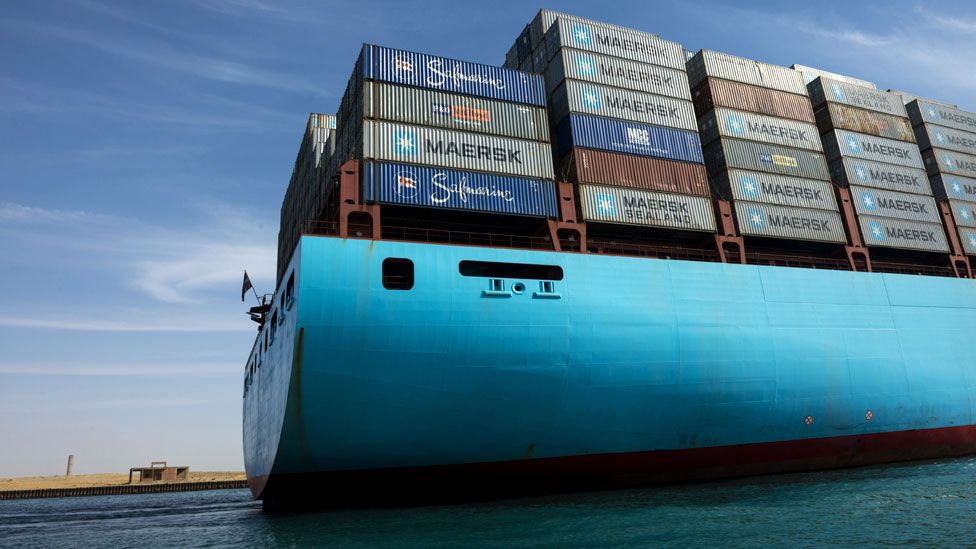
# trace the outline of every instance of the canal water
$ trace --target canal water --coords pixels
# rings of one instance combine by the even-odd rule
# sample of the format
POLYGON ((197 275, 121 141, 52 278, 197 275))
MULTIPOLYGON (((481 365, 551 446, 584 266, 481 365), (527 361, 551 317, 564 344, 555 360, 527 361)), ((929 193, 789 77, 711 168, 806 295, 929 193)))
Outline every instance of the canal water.
POLYGON ((460 547, 465 546, 536 547, 671 546, 675 547, 782 546, 815 547, 839 545, 973 546, 976 542, 976 457, 825 472, 771 476, 728 481, 543 497, 449 506, 266 515, 244 490, 10 501, 0 501, 0 547, 407 547, 460 547))

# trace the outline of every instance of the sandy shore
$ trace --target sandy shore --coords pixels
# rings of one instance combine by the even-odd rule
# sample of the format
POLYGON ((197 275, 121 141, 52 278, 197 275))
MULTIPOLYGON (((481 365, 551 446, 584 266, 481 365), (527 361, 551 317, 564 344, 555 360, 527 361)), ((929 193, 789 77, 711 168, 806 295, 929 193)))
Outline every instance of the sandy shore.
MULTIPOLYGON (((128 473, 121 474, 117 473, 74 475, 70 477, 59 476, 0 478, 0 491, 15 490, 27 490, 57 488, 67 488, 122 485, 128 483, 128 473)), ((241 472, 197 472, 191 471, 189 482, 196 482, 238 480, 245 480, 245 474, 241 472)))

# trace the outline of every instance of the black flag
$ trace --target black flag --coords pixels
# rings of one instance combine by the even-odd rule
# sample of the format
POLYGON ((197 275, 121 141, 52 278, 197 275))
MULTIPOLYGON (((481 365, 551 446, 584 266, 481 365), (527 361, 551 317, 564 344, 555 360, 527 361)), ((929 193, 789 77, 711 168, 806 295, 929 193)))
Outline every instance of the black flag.
POLYGON ((253 288, 253 286, 245 269, 243 280, 241 294, 241 299, 244 303, 244 298, 247 291, 253 288))

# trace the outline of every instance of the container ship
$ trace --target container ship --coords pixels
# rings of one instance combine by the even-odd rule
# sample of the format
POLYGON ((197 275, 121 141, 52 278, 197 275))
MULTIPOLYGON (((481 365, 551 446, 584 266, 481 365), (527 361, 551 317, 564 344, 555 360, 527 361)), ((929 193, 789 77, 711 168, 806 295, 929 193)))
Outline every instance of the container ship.
POLYGON ((250 311, 260 327, 247 363, 243 391, 243 443, 249 486, 268 508, 310 504, 339 506, 503 496, 862 465, 976 453, 976 287, 969 261, 976 252, 976 115, 951 104, 879 88, 873 82, 799 65, 788 68, 708 50, 694 52, 655 34, 542 9, 516 39, 502 67, 364 44, 335 115, 311 114, 281 209, 276 289, 250 311))

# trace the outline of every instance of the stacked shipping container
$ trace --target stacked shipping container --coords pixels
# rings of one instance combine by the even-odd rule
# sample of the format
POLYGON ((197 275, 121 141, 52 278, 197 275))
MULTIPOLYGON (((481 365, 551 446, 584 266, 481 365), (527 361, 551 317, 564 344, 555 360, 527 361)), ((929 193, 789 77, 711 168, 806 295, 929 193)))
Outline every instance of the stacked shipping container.
POLYGON ((431 209, 458 209, 541 217, 556 216, 556 202, 552 159, 542 80, 539 76, 501 68, 365 44, 339 107, 339 138, 330 174, 334 174, 342 163, 354 158, 362 161, 362 196, 366 202, 415 206, 431 209))
POLYGON ((316 219, 325 200, 324 171, 331 155, 336 125, 335 115, 311 113, 295 162, 290 180, 281 206, 278 243, 277 274, 279 283, 300 236, 302 225, 305 221, 316 219))
POLYGON ((576 184, 583 220, 707 232, 715 232, 715 223, 684 63, 683 47, 651 34, 542 10, 514 45, 506 61, 544 74, 559 177, 576 184))
POLYGON ((976 113, 966 112, 942 103, 917 98, 908 103, 907 108, 930 179, 932 191, 939 200, 948 202, 965 252, 970 255, 976 255, 976 113))
POLYGON ((741 235, 837 243, 846 243, 846 236, 829 176, 822 145, 811 106, 801 74, 793 70, 702 49, 687 62, 707 167, 717 194, 733 202, 738 229, 741 235))
POLYGON ((834 180, 840 185, 849 186, 864 241, 868 246, 900 249, 947 252, 948 246, 940 216, 924 171, 921 156, 900 96, 872 88, 822 76, 815 79, 808 85, 834 180))

